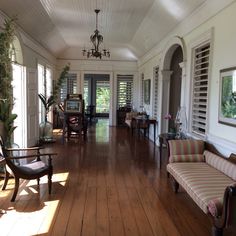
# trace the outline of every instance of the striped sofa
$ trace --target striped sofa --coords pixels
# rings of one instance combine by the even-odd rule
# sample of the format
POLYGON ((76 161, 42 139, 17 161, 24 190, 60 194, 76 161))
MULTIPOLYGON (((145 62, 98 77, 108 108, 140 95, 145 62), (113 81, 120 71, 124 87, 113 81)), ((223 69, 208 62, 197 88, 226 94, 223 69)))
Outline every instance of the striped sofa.
POLYGON ((177 193, 180 184, 195 202, 203 211, 205 213, 210 215, 213 220, 213 235, 223 235, 223 228, 224 228, 236 221, 236 215, 232 216, 235 211, 236 213, 236 164, 231 161, 234 154, 232 154, 231 158, 227 159, 206 149, 206 143, 201 140, 170 140, 168 144, 169 148, 169 163, 167 166, 167 170, 172 178, 175 192, 177 193))

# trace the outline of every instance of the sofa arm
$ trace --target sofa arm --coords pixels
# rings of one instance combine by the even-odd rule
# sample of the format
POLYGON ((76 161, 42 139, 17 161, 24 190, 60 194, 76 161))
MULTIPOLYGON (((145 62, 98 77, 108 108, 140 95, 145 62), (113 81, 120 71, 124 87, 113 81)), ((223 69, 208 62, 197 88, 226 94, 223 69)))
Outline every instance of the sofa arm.
POLYGON ((169 150, 170 156, 175 155, 180 155, 199 154, 203 154, 204 150, 204 141, 200 140, 197 140, 190 139, 186 140, 169 140, 168 142, 169 146, 169 150))
POLYGON ((226 188, 224 194, 224 198, 222 199, 214 199, 211 203, 211 200, 208 205, 208 209, 212 218, 214 226, 217 229, 222 229, 225 227, 234 226, 235 228, 236 224, 236 214, 235 216, 236 208, 236 184, 234 181, 234 183, 227 187, 226 188), (221 202, 222 200, 222 204, 221 206, 221 202))
POLYGON ((178 162, 204 162, 204 155, 202 154, 190 154, 186 155, 171 155, 169 158, 169 163, 178 162))
POLYGON ((207 207, 208 207, 208 210, 210 214, 214 217, 218 217, 222 215, 223 203, 223 198, 216 198, 211 200, 210 200, 207 207))

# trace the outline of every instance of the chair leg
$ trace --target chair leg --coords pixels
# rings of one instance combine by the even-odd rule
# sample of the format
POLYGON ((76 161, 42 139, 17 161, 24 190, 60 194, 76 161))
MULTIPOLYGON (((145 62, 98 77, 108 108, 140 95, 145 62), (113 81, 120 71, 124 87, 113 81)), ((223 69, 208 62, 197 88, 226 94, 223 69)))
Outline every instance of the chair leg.
POLYGON ((48 174, 48 189, 50 195, 51 193, 52 179, 52 172, 48 174))
POLYGON ((11 202, 14 202, 19 188, 19 178, 16 178, 15 176, 15 187, 14 192, 12 197, 11 202))
POLYGON ((218 228, 214 226, 212 228, 212 236, 223 236, 223 228, 218 228))
POLYGON ((9 171, 8 173, 6 169, 5 171, 5 175, 4 182, 2 188, 2 190, 5 190, 9 179, 10 173, 9 175, 9 171))
POLYGON ((40 178, 37 178, 37 183, 39 186, 40 182, 40 178))

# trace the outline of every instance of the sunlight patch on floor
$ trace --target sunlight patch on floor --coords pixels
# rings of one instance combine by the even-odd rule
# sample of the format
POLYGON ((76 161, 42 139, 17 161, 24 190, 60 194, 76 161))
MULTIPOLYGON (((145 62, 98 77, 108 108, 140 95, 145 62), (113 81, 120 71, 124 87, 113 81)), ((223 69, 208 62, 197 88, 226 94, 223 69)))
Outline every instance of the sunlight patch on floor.
MULTIPOLYGON (((1 231, 0 235, 29 235, 46 234, 50 231, 50 227, 52 226, 55 215, 60 201, 58 200, 48 200, 48 195, 44 195, 41 199, 30 199, 27 201, 23 198, 13 203, 13 206, 6 207, 5 214, 1 215, 0 226, 1 231), (37 222, 42 222, 39 226, 37 222), (44 198, 47 198, 47 201, 44 201, 44 198), (29 219, 31 223, 28 226, 29 219)), ((32 180, 26 183, 27 188, 23 188, 18 194, 19 198, 21 196, 29 195, 29 191, 35 194, 39 194, 37 190, 33 186, 37 185, 37 180, 32 180)), ((58 183, 62 186, 66 186, 65 185, 69 175, 68 171, 63 173, 58 173, 53 175, 53 180, 52 189, 54 184, 58 183)), ((47 176, 40 178, 40 184, 48 184, 47 176)), ((6 191, 1 191, 1 197, 9 195, 7 194, 12 194, 12 190, 2 194, 6 191)), ((56 195, 52 194, 53 199, 56 195)))

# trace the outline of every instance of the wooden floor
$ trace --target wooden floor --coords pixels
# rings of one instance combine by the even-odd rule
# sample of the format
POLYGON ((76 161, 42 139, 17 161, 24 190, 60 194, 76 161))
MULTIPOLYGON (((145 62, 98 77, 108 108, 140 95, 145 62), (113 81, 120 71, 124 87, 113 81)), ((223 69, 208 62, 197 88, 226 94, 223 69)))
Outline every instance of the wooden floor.
MULTIPOLYGON (((5 209, 7 214, 0 215, 0 235, 10 235, 14 236, 29 235, 53 235, 57 236, 64 235, 84 235, 95 235, 102 236, 111 235, 144 236, 155 235, 160 236, 164 235, 175 236, 206 236, 211 235, 211 221, 195 204, 184 191, 174 195, 171 187, 170 180, 166 177, 165 164, 159 169, 159 154, 158 147, 155 148, 153 143, 142 137, 133 136, 124 128, 108 127, 107 121, 101 120, 94 126, 89 128, 89 133, 86 143, 81 139, 74 139, 62 145, 58 137, 56 143, 46 145, 46 151, 58 152, 58 156, 53 159, 54 171, 51 197, 47 192, 47 178, 42 178, 39 189, 34 181, 22 181, 20 190, 15 203, 11 203, 10 200, 14 183, 12 179, 6 190, 0 192, 0 208, 5 209)), ((227 231, 225 235, 235 235, 227 231)))

